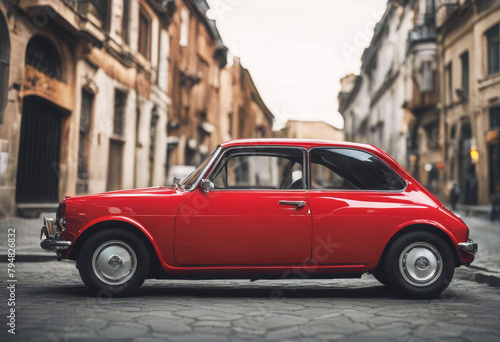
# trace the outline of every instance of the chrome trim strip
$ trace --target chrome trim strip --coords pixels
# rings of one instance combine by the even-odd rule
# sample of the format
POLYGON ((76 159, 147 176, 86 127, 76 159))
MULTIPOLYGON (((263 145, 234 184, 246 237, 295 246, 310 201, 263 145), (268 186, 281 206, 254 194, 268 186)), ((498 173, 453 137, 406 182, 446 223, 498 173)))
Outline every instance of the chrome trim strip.
POLYGON ((57 241, 50 239, 44 239, 40 244, 41 248, 45 250, 52 251, 61 251, 68 250, 71 246, 71 241, 57 241))

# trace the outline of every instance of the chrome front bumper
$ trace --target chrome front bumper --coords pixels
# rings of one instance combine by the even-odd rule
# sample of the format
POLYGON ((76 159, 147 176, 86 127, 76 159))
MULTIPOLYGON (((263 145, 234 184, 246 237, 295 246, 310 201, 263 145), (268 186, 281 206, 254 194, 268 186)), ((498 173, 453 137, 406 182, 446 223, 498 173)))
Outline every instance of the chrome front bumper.
POLYGON ((478 244, 472 240, 470 239, 469 238, 467 242, 459 243, 458 242, 458 247, 460 250, 465 252, 469 254, 475 255, 477 253, 478 249, 478 244))
POLYGON ((44 217, 44 224, 41 230, 40 239, 42 239, 40 245, 44 250, 55 251, 55 252, 67 250, 71 247, 71 241, 64 241, 61 232, 56 231, 57 229, 55 219, 44 217), (45 237, 45 239, 42 238, 45 237))

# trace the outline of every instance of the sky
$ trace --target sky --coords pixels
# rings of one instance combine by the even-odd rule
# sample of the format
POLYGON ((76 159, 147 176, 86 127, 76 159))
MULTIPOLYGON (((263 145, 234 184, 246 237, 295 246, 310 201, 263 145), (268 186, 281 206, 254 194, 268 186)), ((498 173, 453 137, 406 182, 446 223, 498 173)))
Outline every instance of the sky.
POLYGON ((368 46, 376 23, 380 20, 388 0, 207 0, 211 8, 207 14, 211 19, 215 19, 222 38, 231 55, 240 57, 243 66, 249 70, 265 103, 277 118, 276 128, 280 128, 287 119, 300 120, 321 120, 339 128, 343 128, 343 121, 338 109, 337 95, 340 89, 340 78, 350 73, 359 73, 360 59, 364 48, 368 46))

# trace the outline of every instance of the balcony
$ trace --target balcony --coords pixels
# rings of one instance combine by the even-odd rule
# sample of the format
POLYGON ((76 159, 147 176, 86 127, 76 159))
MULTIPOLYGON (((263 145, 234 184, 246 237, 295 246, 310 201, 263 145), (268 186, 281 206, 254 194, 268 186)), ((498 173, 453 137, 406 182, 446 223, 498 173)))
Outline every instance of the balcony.
POLYGON ((417 43, 431 41, 435 41, 437 37, 437 34, 436 29, 434 25, 421 25, 423 26, 418 26, 409 31, 407 41, 410 46, 417 43))
POLYGON ((410 110, 413 114, 418 115, 427 111, 428 110, 436 107, 439 101, 438 92, 438 81, 437 77, 432 80, 432 88, 428 90, 422 91, 422 85, 419 85, 414 79, 412 86, 412 94, 411 98, 406 103, 405 107, 410 110))
POLYGON ((109 28, 109 19, 110 19, 108 14, 109 10, 109 2, 106 0, 76 0, 76 8, 78 13, 90 19, 96 19, 96 24, 104 30, 107 31, 109 28))
POLYGON ((459 6, 469 1, 459 0, 440 0, 438 5, 437 14, 436 26, 441 27, 452 15, 459 6))

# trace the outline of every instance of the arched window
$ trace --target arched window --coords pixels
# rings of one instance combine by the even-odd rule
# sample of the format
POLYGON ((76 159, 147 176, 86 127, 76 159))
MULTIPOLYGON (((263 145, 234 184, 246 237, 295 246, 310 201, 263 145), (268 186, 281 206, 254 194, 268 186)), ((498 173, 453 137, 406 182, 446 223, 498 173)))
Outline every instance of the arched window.
POLYGON ((7 24, 4 17, 0 11, 0 124, 4 123, 3 122, 3 115, 7 104, 8 96, 9 65, 10 55, 10 41, 8 29, 7 24))
POLYGON ((35 36, 30 41, 27 48, 25 63, 42 72, 50 77, 63 81, 62 65, 60 56, 54 44, 47 38, 40 36, 35 36))

